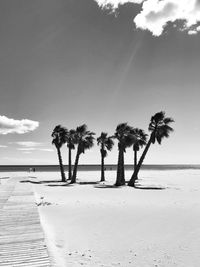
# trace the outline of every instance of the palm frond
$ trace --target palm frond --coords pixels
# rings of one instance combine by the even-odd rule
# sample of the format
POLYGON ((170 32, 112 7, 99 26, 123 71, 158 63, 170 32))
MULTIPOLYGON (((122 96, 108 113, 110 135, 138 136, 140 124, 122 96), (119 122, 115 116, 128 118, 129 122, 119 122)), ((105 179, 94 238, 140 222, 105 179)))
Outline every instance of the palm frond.
POLYGON ((112 139, 112 137, 108 137, 106 141, 105 142, 105 146, 108 151, 111 151, 114 145, 114 143, 112 139))
POLYGON ((135 136, 131 134, 127 134, 129 135, 125 135, 123 139, 123 143, 125 148, 128 147, 132 146, 136 140, 135 136))
POLYGON ((133 127, 130 126, 126 123, 119 123, 121 124, 117 125, 114 136, 114 138, 118 139, 119 142, 125 146, 123 147, 127 147, 130 146, 130 143, 133 142, 134 136, 133 138, 134 134, 134 130, 133 127))
POLYGON ((75 149, 75 144, 78 142, 76 142, 77 140, 75 134, 76 136, 76 131, 74 129, 70 129, 66 134, 65 137, 67 145, 67 147, 71 149, 75 149))
POLYGON ((105 149, 102 149, 100 150, 103 157, 106 157, 108 153, 107 152, 105 149))
POLYGON ((161 112, 157 112, 153 117, 152 115, 151 122, 158 124, 159 122, 164 120, 165 116, 165 112, 163 111, 159 111, 161 112))
POLYGON ((78 146, 79 153, 84 153, 86 149, 90 149, 94 144, 94 137, 95 133, 88 130, 86 124, 84 124, 76 128, 76 130, 74 134, 74 143, 79 145, 78 146))
POLYGON ((61 126, 62 125, 57 125, 54 129, 51 135, 53 137, 52 144, 56 145, 55 146, 60 148, 66 141, 66 135, 68 131, 66 128, 61 126))
POLYGON ((168 124, 174 122, 174 119, 169 117, 165 118, 163 119, 165 120, 163 120, 165 124, 168 124))
POLYGON ((76 129, 76 133, 81 134, 82 134, 86 133, 87 129, 87 125, 85 124, 82 125, 77 127, 76 129))
POLYGON ((164 137, 168 138, 171 131, 172 132, 173 132, 173 128, 168 125, 169 124, 173 122, 174 122, 173 118, 167 117, 165 117, 165 112, 162 111, 157 113, 153 116, 152 117, 149 126, 149 131, 153 132, 152 133, 152 143, 155 143, 156 140, 160 145, 161 143, 161 142, 164 137))

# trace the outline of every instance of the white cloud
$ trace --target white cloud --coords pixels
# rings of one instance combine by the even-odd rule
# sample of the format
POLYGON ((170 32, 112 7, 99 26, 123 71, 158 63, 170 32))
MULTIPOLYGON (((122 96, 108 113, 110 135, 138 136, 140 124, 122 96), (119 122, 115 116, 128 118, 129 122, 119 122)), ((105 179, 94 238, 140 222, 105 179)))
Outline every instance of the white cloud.
POLYGON ((44 147, 44 143, 37 142, 31 141, 21 141, 17 142, 10 142, 10 144, 16 144, 22 147, 18 147, 17 150, 22 151, 24 152, 22 153, 33 151, 38 151, 51 152, 55 151, 51 148, 46 148, 44 147))
POLYGON ((0 145, 0 148, 6 148, 8 146, 4 145, 0 145))
POLYGON ((13 133, 22 134, 27 133, 31 131, 34 131, 39 126, 39 122, 26 119, 18 120, 14 120, 16 119, 9 118, 5 116, 0 116, 0 134, 7 135, 5 134, 13 133))
POLYGON ((37 147, 42 145, 42 143, 30 141, 23 141, 19 142, 15 142, 15 144, 25 147, 37 147))
POLYGON ((48 152, 52 152, 55 150, 47 148, 43 148, 29 147, 23 147, 21 148, 17 148, 17 150, 25 152, 24 151, 28 152, 27 151, 31 152, 29 151, 41 151, 48 152))
POLYGON ((196 35, 197 33, 197 31, 195 30, 189 30, 188 33, 190 35, 196 35))
POLYGON ((184 28, 180 29, 188 32, 189 34, 193 34, 200 30, 198 24, 200 21, 200 5, 199 0, 161 0, 163 1, 157 0, 147 0, 143 3, 142 10, 134 19, 137 28, 140 28, 144 30, 149 30, 154 36, 158 36, 162 34, 164 29, 168 22, 174 22, 180 20, 184 22, 184 28))
POLYGON ((54 152, 54 150, 52 149, 44 148, 42 149, 38 149, 41 151, 50 152, 54 152))
POLYGON ((37 149, 32 147, 31 147, 28 147, 24 148, 17 148, 17 150, 22 151, 33 151, 37 149))
POLYGON ((95 0, 101 8, 108 8, 112 10, 117 10, 118 6, 123 4, 128 3, 142 4, 142 9, 140 13, 134 18, 134 22, 137 28, 150 31, 154 36, 160 36, 169 22, 174 23, 177 21, 182 21, 183 25, 181 28, 177 26, 177 30, 183 31, 187 31, 189 35, 193 34, 197 34, 200 30, 200 0, 129 0, 131 1, 125 0, 95 0))
POLYGON ((105 8, 110 7, 108 8, 112 7, 112 9, 114 9, 118 8, 119 5, 122 5, 128 3, 134 3, 139 4, 143 2, 145 0, 95 0, 98 4, 100 7, 105 8))
POLYGON ((200 31, 200 26, 198 26, 197 28, 196 26, 196 31, 200 31))

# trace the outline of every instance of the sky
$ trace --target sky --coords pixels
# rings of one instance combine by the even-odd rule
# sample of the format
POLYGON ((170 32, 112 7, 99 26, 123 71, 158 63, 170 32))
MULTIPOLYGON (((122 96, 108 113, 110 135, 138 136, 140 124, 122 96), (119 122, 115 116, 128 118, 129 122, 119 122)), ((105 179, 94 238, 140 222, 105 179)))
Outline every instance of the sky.
MULTIPOLYGON (((163 140, 162 145, 152 145, 145 160, 145 164, 200 164, 200 142, 198 137, 200 132, 200 107, 199 103, 200 95, 200 55, 199 51, 200 37, 200 0, 134 0, 130 1, 122 0, 33 0, 0 0, 0 109, 0 164, 58 164, 56 149, 51 145, 51 132, 56 125, 60 124, 70 129, 75 128, 84 123, 88 124, 88 129, 95 132, 98 137, 103 130, 112 136, 118 123, 127 122, 132 126, 142 128, 148 133, 148 126, 151 116, 162 110, 166 112, 166 116, 172 117, 176 121, 172 124, 174 131, 168 139, 163 140)), ((96 144, 94 148, 82 155, 80 159, 80 164, 100 164, 100 156, 99 149, 96 144)), ((106 159, 106 163, 117 164, 117 141, 115 147, 106 159)), ((125 155, 125 163, 129 164, 133 163, 133 152, 131 147, 125 155)), ((67 147, 63 146, 62 150, 63 162, 67 163, 67 147)))

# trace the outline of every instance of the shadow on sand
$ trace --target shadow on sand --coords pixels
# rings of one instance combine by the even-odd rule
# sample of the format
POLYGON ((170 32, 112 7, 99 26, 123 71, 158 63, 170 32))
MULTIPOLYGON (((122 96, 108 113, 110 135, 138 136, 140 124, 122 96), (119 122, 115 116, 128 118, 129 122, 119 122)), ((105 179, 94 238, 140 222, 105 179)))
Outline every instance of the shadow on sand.
POLYGON ((96 188, 104 189, 109 188, 119 188, 117 189, 121 188, 119 186, 111 185, 104 184, 100 184, 93 187, 96 188))
MULTIPOLYGON (((99 189, 103 189, 116 188, 118 189, 122 187, 120 186, 118 186, 106 184, 102 184, 99 182, 94 182, 90 181, 86 182, 78 182, 74 184, 71 184, 70 181, 66 182, 62 182, 59 180, 52 181, 52 180, 41 181, 23 180, 19 182, 22 183, 26 183, 39 184, 43 184, 50 187, 70 187, 76 185, 95 185, 92 187, 99 189)), ((143 186, 139 183, 135 185, 134 189, 145 190, 164 190, 168 188, 166 187, 156 186, 152 185, 148 186, 143 186)))
POLYGON ((155 186, 147 186, 135 185, 134 189, 149 190, 165 190, 166 188, 167 187, 155 186))
POLYGON ((19 182, 24 183, 26 183, 30 182, 28 183, 39 184, 43 184, 54 183, 58 183, 62 181, 54 181, 50 180, 42 181, 37 181, 27 180, 23 180, 19 182))
POLYGON ((45 186, 54 187, 69 187, 73 186, 73 184, 67 183, 61 183, 61 182, 58 184, 59 183, 55 184, 50 183, 45 186))
POLYGON ((0 177, 0 181, 2 179, 9 179, 11 177, 0 177))
POLYGON ((61 182, 60 180, 56 181, 57 180, 53 181, 52 180, 40 181, 35 181, 27 180, 23 180, 19 182, 22 183, 27 183, 38 184, 42 184, 44 185, 53 187, 54 186, 72 186, 72 184, 65 182, 61 182))
POLYGON ((82 185, 95 185, 100 183, 98 182, 94 182, 91 181, 87 182, 77 182, 77 184, 82 185))
MULTIPOLYGON (((136 184, 134 188, 133 186, 134 189, 147 190, 165 190, 166 188, 167 187, 155 186, 143 186, 139 184, 137 184, 137 186, 136 184)), ((96 186, 93 187, 96 188, 104 189, 107 188, 118 188, 118 189, 124 186, 119 186, 104 184, 100 184, 96 186)), ((129 182, 126 182, 126 186, 128 183, 129 182)))

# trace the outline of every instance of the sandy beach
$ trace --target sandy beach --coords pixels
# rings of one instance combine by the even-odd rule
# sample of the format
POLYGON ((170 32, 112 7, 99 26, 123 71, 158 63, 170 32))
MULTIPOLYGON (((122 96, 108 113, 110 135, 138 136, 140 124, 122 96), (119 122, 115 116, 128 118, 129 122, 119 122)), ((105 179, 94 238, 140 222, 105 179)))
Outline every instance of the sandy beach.
POLYGON ((12 1, 0 0, 1 36, 0 54, 1 58, 0 71, 0 226, 0 267, 51 267, 68 267, 200 267, 200 143, 198 139, 200 128, 199 118, 200 110, 200 0, 24 0, 12 1), (71 182, 65 181, 69 177, 71 182))
MULTIPOLYGON (((200 261, 199 246, 200 242, 200 170, 175 170, 171 171, 142 171, 140 175, 140 190, 128 187, 112 188, 116 173, 112 171, 106 171, 107 180, 105 184, 92 184, 100 178, 100 172, 78 172, 78 182, 87 182, 87 184, 79 184, 67 186, 60 182, 60 174, 55 172, 37 172, 29 175, 30 180, 41 183, 33 184, 41 218, 42 226, 45 232, 47 245, 54 265, 58 267, 99 266, 105 267, 118 266, 129 267, 127 266, 146 267, 157 266, 200 267, 200 261)), ((126 177, 130 178, 131 172, 126 172, 126 177)))

